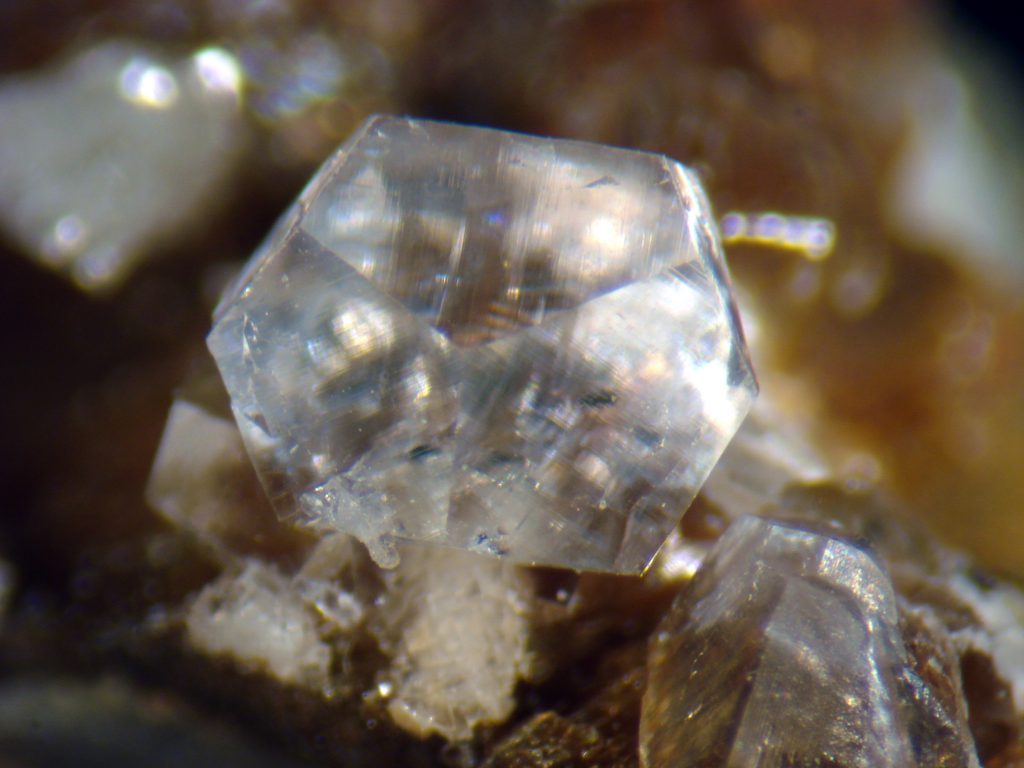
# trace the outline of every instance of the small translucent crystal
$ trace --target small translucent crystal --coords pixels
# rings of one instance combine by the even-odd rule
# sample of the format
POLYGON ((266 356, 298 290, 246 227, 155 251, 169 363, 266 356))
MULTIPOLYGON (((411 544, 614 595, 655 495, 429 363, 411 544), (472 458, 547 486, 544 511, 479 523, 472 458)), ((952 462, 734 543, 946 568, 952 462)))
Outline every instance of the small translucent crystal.
POLYGON ((794 766, 837 766, 883 768, 918 766, 978 767, 959 688, 947 697, 938 658, 914 659, 905 645, 896 595, 888 575, 868 550, 840 538, 753 517, 743 517, 721 537, 689 586, 681 593, 652 638, 640 728, 640 764, 645 768, 685 766, 788 768, 794 766))
POLYGON ((284 515, 357 535, 383 565, 396 563, 395 540, 425 541, 509 557, 514 561, 592 570, 639 572, 646 567, 691 500, 749 409, 757 388, 732 298, 713 218, 700 186, 688 169, 660 155, 420 120, 374 117, 323 167, 223 300, 208 341, 227 386, 243 437, 272 499, 284 515))

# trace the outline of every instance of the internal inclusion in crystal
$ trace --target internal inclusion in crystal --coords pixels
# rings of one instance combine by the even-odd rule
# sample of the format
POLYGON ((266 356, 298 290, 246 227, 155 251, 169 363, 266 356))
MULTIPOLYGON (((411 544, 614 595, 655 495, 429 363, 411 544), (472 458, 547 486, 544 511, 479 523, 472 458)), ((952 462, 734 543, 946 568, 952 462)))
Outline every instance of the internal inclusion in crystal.
POLYGON ((418 540, 505 556, 516 561, 588 570, 639 572, 645 568, 694 496, 748 410, 757 388, 737 317, 711 212, 696 179, 686 168, 660 155, 420 120, 373 117, 322 168, 220 304, 208 342, 227 385, 242 434, 267 490, 283 515, 358 535, 382 565, 395 562, 394 541, 418 540))

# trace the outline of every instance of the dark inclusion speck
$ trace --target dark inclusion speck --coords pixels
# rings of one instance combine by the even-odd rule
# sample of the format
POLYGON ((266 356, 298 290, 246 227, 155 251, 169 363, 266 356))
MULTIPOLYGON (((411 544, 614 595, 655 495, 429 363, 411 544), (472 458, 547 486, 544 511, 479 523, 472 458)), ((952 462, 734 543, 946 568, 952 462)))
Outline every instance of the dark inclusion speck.
POLYGON ((440 449, 436 447, 428 445, 417 445, 409 451, 409 459, 412 461, 418 461, 437 454, 440 453, 440 449))
POLYGON ((580 398, 580 404, 585 407, 594 408, 600 408, 614 405, 618 400, 618 396, 613 392, 609 390, 601 390, 601 391, 590 393, 580 398))

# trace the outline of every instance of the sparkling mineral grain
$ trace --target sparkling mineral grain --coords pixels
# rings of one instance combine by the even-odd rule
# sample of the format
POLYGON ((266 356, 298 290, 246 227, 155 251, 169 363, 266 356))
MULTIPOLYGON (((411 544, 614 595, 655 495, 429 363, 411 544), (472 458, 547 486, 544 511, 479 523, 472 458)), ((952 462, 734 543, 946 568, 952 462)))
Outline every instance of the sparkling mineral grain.
MULTIPOLYGON (((841 539, 748 516, 733 524, 665 619, 652 641, 641 721, 641 763, 648 768, 684 766, 837 766, 873 768, 912 766, 978 766, 960 694, 949 697, 934 689, 927 670, 920 671, 905 646, 895 594, 888 576, 867 551, 841 539)), ((959 680, 949 675, 938 682, 959 688, 959 680)))
POLYGON ((306 523, 350 532, 365 542, 380 564, 396 563, 395 540, 421 540, 509 557, 513 561, 619 572, 643 571, 692 498, 742 420, 757 391, 709 206, 693 174, 664 156, 425 121, 380 117, 369 120, 318 174, 218 308, 209 344, 222 373, 245 443, 278 510, 306 523))

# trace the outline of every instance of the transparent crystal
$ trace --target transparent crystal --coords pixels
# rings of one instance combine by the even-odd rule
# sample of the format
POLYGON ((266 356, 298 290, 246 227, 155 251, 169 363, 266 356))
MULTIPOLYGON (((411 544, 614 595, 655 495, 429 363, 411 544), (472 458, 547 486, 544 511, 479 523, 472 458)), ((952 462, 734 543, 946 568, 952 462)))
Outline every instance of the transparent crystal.
POLYGON ((395 564, 394 540, 420 540, 505 556, 517 561, 591 570, 642 572, 688 505, 745 415, 757 389, 734 306, 711 212, 694 175, 665 156, 419 120, 372 117, 320 171, 223 300, 208 342, 224 377, 243 436, 269 494, 283 514, 357 535, 382 564, 395 564))
POLYGON ((900 768, 904 766, 978 767, 960 691, 945 697, 941 690, 950 685, 936 659, 912 658, 903 639, 896 595, 888 575, 867 550, 839 538, 748 516, 734 523, 718 542, 690 585, 679 597, 654 635, 648 662, 648 682, 643 701, 640 731, 641 765, 647 768, 686 766, 787 768, 793 766, 842 766, 852 768, 900 768))

